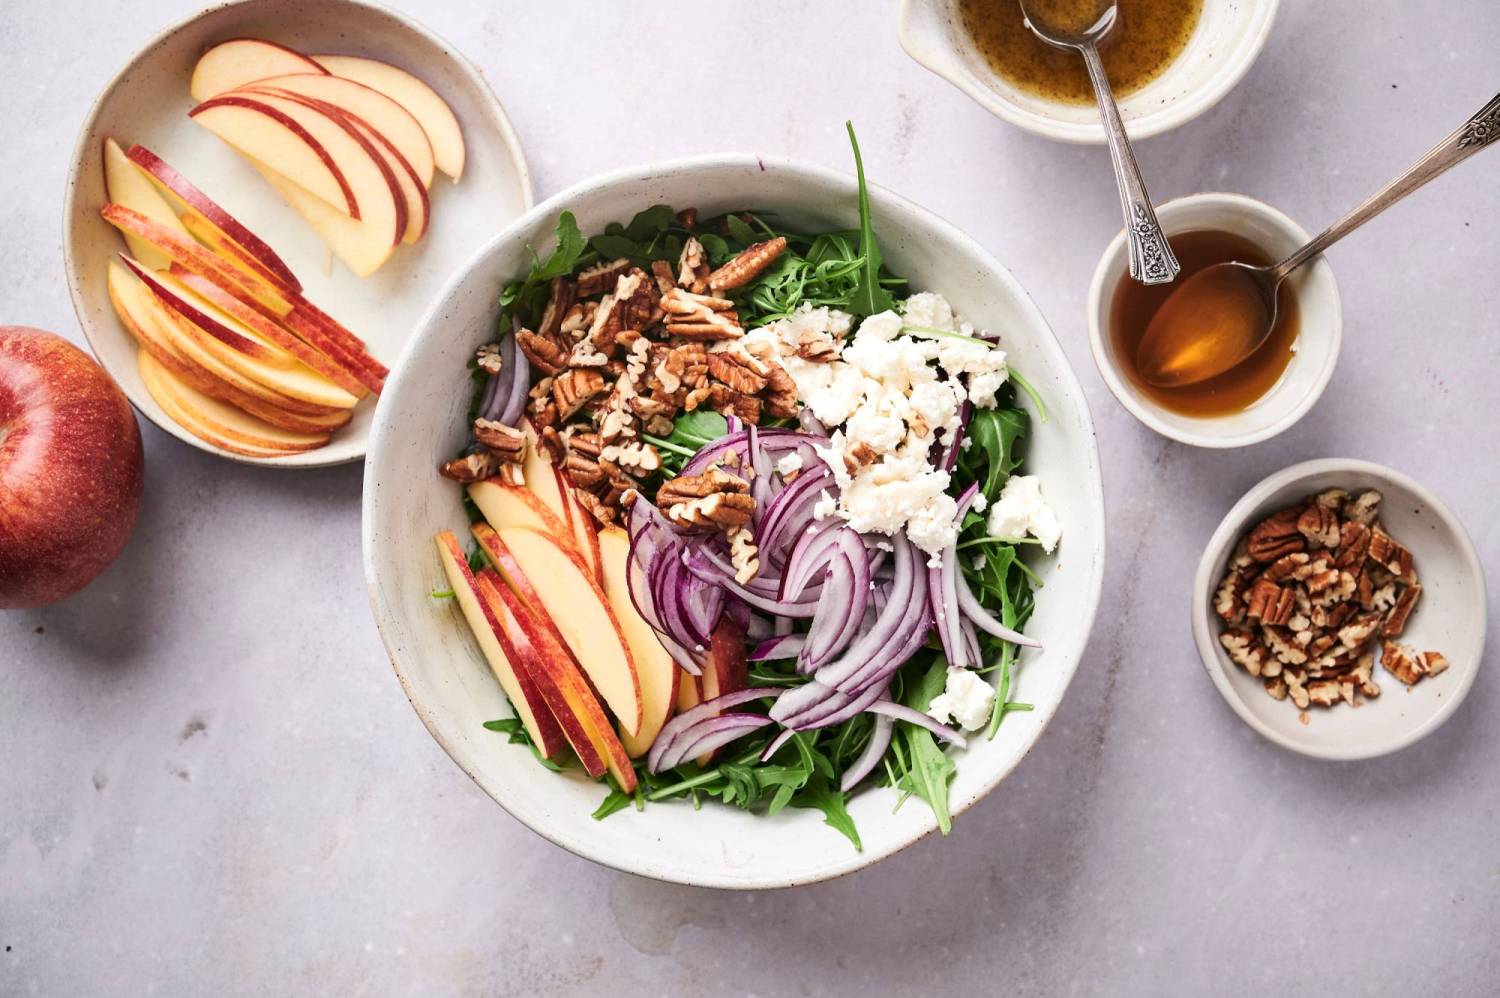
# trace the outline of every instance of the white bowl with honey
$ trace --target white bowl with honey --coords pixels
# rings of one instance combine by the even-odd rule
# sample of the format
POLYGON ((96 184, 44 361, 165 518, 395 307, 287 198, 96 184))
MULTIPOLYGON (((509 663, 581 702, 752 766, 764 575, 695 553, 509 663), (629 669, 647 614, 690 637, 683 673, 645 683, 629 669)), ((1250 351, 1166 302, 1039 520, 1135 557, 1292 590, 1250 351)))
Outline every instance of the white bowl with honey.
POLYGON ((1252 198, 1236 194, 1204 193, 1170 201, 1157 208, 1159 220, 1184 270, 1174 284, 1149 287, 1130 281, 1123 231, 1110 243, 1093 275, 1088 302, 1090 345, 1100 375, 1120 403, 1146 426, 1171 439, 1206 448, 1234 448, 1261 442, 1287 430, 1312 408, 1333 376, 1342 339, 1342 310, 1337 284, 1327 258, 1316 259, 1288 278, 1279 291, 1277 320, 1267 341, 1238 366, 1204 382, 1166 389, 1147 382, 1136 366, 1136 349, 1157 308, 1188 277, 1207 266, 1232 260, 1257 265, 1278 262, 1308 241, 1308 232, 1282 212, 1252 198))
MULTIPOLYGON (((950 82, 994 114, 1033 133, 1059 141, 1100 144, 1106 140, 1082 58, 1075 52, 1053 49, 1033 36, 1023 21, 1019 0, 902 0, 899 30, 901 43, 911 57, 950 82)), ((1274 20, 1279 0, 1119 0, 1119 23, 1101 50, 1129 136, 1134 140, 1160 134, 1193 119, 1217 103, 1237 84, 1258 56, 1274 20)))

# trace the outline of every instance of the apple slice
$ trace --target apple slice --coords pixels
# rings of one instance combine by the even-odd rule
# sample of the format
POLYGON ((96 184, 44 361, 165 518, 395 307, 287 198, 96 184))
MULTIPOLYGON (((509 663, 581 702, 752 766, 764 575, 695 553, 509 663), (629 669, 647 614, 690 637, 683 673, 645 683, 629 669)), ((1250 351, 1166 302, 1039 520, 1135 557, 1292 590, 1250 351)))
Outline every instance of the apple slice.
POLYGON ((276 274, 264 267, 235 242, 227 238, 221 230, 195 209, 187 207, 182 213, 179 220, 189 234, 217 254, 227 263, 245 272, 254 278, 272 284, 288 294, 295 294, 294 290, 276 274))
MULTIPOLYGON (((701 697, 703 701, 743 690, 748 687, 748 667, 743 630, 726 614, 721 617, 711 636, 709 652, 705 659, 699 685, 701 697)), ((708 765, 716 753, 710 752, 696 760, 699 765, 708 765)))
POLYGON ((421 125, 429 138, 434 156, 436 167, 456 182, 460 179, 465 165, 465 146, 460 126, 449 105, 425 82, 399 68, 374 60, 351 56, 315 55, 313 60, 333 75, 362 84, 386 95, 408 110, 421 125))
POLYGON ((598 532, 597 539, 603 571, 605 593, 618 620, 630 650, 640 682, 643 717, 640 730, 634 734, 621 731, 622 742, 632 758, 638 758, 648 751, 670 715, 678 698, 679 679, 684 673, 661 644, 652 628, 639 614, 630 595, 627 574, 630 541, 627 532, 619 526, 610 526, 598 532))
POLYGON ((386 164, 395 181, 406 210, 406 225, 400 241, 406 244, 415 244, 425 235, 430 223, 430 202, 426 188, 420 181, 414 169, 386 138, 370 126, 351 115, 346 115, 346 120, 367 139, 386 164))
POLYGON ((471 527, 483 550, 508 583, 569 650, 627 733, 639 733, 643 716, 640 684, 628 643, 605 594, 562 544, 547 534, 526 527, 508 526, 495 529, 482 522, 471 527))
POLYGON ((527 526, 559 539, 564 544, 572 544, 572 537, 566 525, 529 489, 512 485, 496 479, 490 479, 470 484, 467 488, 468 494, 491 527, 498 528, 505 526, 527 526))
MULTIPOLYGON (((352 334, 344 334, 357 345, 355 349, 346 348, 345 340, 331 334, 329 325, 332 321, 315 310, 304 300, 299 300, 294 310, 278 320, 310 346, 325 353, 342 365, 369 391, 378 394, 383 388, 388 370, 374 358, 352 334)), ((278 318, 266 312, 269 318, 278 318)))
POLYGON ((454 534, 445 530, 436 537, 439 559, 457 603, 480 647, 482 653, 540 754, 546 758, 555 758, 562 752, 566 743, 564 735, 542 695, 540 689, 489 603, 482 597, 478 583, 454 534))
MULTIPOLYGON (((144 147, 136 144, 127 153, 127 157, 148 176, 166 198, 175 205, 180 214, 195 213, 207 224, 217 230, 222 242, 237 248, 236 262, 247 258, 253 261, 265 279, 292 292, 300 292, 301 286, 290 269, 267 244, 168 164, 144 147)), ((204 238, 202 233, 194 230, 191 219, 183 221, 196 238, 204 238)), ((208 244, 217 250, 219 246, 214 243, 208 244)))
POLYGON ((174 269, 171 273, 185 287, 255 332, 266 340, 276 345, 355 396, 362 397, 368 392, 355 375, 327 354, 311 346, 280 324, 247 305, 209 281, 195 274, 174 269))
POLYGON ((566 537, 575 538, 572 523, 572 503, 564 499, 562 484, 545 450, 540 444, 538 433, 528 417, 521 426, 527 444, 522 466, 525 484, 566 527, 566 537))
POLYGON ((169 387, 170 372, 147 351, 139 351, 137 358, 138 368, 147 391, 158 404, 166 415, 187 431, 221 450, 250 457, 264 458, 284 456, 288 452, 251 446, 224 438, 200 420, 196 413, 182 404, 178 394, 169 387))
POLYGON ((359 402, 358 398, 303 364, 290 354, 263 340, 251 329, 199 297, 169 274, 151 274, 127 257, 124 263, 174 315, 180 328, 204 350, 224 365, 288 398, 330 409, 350 409, 359 402), (272 354, 271 360, 262 356, 266 351, 272 354))
POLYGON ((203 54, 195 66, 190 82, 190 94, 195 101, 201 101, 257 80, 289 74, 320 74, 328 72, 315 62, 289 48, 262 39, 238 38, 218 44, 203 54))
POLYGON ((289 180, 261 164, 252 162, 257 171, 293 209, 297 211, 328 247, 357 277, 366 277, 378 270, 392 255, 399 239, 392 241, 386 226, 368 226, 333 209, 289 180))
POLYGON ((266 164, 331 207, 355 219, 360 218, 363 209, 358 194, 344 172, 346 160, 358 161, 358 155, 349 153, 348 142, 333 136, 334 130, 316 124, 310 133, 301 117, 288 115, 261 99, 262 95, 240 96, 233 93, 212 98, 193 108, 188 114, 198 123, 253 161, 266 164), (328 149, 325 139, 335 142, 336 151, 328 149))
POLYGON ((575 545, 582 553, 596 582, 603 588, 604 577, 600 554, 597 522, 594 517, 577 499, 576 487, 572 484, 567 473, 563 469, 554 466, 554 473, 558 480, 558 488, 569 507, 570 519, 575 545))
MULTIPOLYGON (((126 206, 184 237, 189 235, 170 205, 158 191, 150 179, 133 164, 116 141, 107 137, 102 144, 106 194, 108 201, 126 206)), ((166 254, 139 236, 124 233, 130 253, 149 267, 157 269, 166 267, 170 261, 166 254)))
POLYGON ((480 590, 515 645, 542 691, 544 697, 587 772, 595 778, 608 771, 626 792, 632 792, 637 784, 634 769, 597 698, 567 650, 538 616, 531 611, 493 568, 487 568, 477 576, 480 590))
POLYGON ((254 449, 282 453, 298 453, 316 449, 326 444, 330 438, 330 433, 312 433, 282 429, 257 418, 234 406, 197 391, 162 366, 160 388, 175 398, 178 405, 192 413, 194 423, 207 429, 217 439, 254 449))
POLYGON ((301 96, 330 104, 346 112, 385 137, 413 170, 423 189, 430 186, 435 167, 433 150, 427 135, 421 125, 403 106, 379 91, 352 80, 330 75, 299 73, 255 80, 246 84, 245 89, 301 96))
POLYGON ((292 311, 292 304, 280 290, 227 263, 196 242, 127 207, 111 203, 101 208, 101 217, 127 234, 134 234, 160 249, 175 263, 189 271, 200 274, 242 300, 259 304, 275 315, 282 316, 292 311))

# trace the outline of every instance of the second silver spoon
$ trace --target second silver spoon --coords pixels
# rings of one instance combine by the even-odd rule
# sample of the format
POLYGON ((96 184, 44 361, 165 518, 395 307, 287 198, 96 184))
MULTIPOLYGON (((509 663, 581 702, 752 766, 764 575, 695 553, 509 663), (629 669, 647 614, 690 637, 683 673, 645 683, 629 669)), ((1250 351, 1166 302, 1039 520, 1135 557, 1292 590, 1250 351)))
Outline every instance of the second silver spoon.
POLYGON ((1098 48, 1118 23, 1118 7, 1114 1, 1103 5, 1101 15, 1083 31, 1066 31, 1049 22, 1036 0, 1019 0, 1028 27, 1042 41, 1059 48, 1075 50, 1083 56, 1095 92, 1107 139, 1120 196, 1129 249, 1129 274, 1134 279, 1147 285, 1173 282, 1181 268, 1162 231, 1131 148, 1098 48))

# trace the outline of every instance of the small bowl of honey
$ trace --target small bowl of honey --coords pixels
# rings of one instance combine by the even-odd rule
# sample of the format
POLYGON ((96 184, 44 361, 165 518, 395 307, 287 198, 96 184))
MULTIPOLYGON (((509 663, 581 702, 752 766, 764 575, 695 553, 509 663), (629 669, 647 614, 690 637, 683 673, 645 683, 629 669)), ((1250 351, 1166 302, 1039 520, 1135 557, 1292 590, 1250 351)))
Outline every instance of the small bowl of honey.
MULTIPOLYGON (((900 41, 910 56, 1003 119, 1041 136, 1067 142, 1100 144, 1106 140, 1082 58, 1076 52, 1056 50, 1036 38, 1023 22, 1019 0, 902 0, 899 28, 900 41)), ((1231 90, 1255 61, 1271 28, 1279 0, 1118 0, 1118 23, 1100 50, 1124 121, 1132 140, 1166 132, 1205 112, 1231 90)), ((1047 0, 1052 3, 1073 3, 1077 0, 1047 0)))
POLYGON ((1206 381, 1164 388, 1147 380, 1137 365, 1137 349, 1156 311, 1185 279, 1213 264, 1234 261, 1255 265, 1275 264, 1310 240, 1307 232, 1288 216, 1266 204, 1241 195, 1206 192, 1159 205, 1157 215, 1183 270, 1174 284, 1147 287, 1130 279, 1123 231, 1110 243, 1092 277, 1088 302, 1090 345, 1099 373, 1120 403, 1146 426, 1171 439, 1203 448, 1234 448, 1261 442, 1286 430, 1312 408, 1332 378, 1342 339, 1342 309, 1333 270, 1325 258, 1318 258, 1297 271, 1280 287, 1276 321, 1266 341, 1242 363, 1206 381))

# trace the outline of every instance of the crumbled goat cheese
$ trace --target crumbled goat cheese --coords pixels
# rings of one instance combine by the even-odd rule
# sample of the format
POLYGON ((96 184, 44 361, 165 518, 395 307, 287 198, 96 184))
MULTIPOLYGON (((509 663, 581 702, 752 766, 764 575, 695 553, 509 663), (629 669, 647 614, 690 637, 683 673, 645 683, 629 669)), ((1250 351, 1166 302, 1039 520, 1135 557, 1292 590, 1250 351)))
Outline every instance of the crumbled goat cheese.
POLYGON ((776 463, 776 470, 784 479, 803 468, 803 459, 801 453, 794 451, 790 451, 782 456, 776 463))
POLYGON ((1017 538, 1029 535, 1038 539, 1046 553, 1053 553, 1060 538, 1062 528, 1059 519, 1042 497, 1040 478, 1034 476, 1014 476, 1007 481, 999 497, 989 512, 988 532, 991 536, 1017 538))
POLYGON ((967 669, 949 669, 944 692, 933 698, 926 713, 941 723, 949 723, 950 719, 965 731, 977 730, 989 721, 996 692, 979 674, 967 669))
POLYGON ((947 444, 958 429, 964 401, 993 408, 996 392, 1007 377, 1004 353, 981 339, 965 342, 948 337, 919 337, 901 333, 907 323, 973 338, 973 327, 959 323, 947 301, 939 295, 923 292, 906 301, 903 315, 891 310, 862 319, 851 338, 855 317, 829 308, 808 308, 748 333, 747 340, 764 342, 776 350, 797 388, 800 401, 822 422, 835 430, 819 455, 831 469, 842 492, 836 501, 826 496, 815 506, 815 516, 837 513, 859 532, 892 535, 902 531, 937 563, 940 552, 956 538, 956 504, 948 493, 950 474, 932 467, 931 454, 935 444, 947 444), (796 356, 797 344, 814 338, 840 347, 837 359, 819 364, 796 356))

